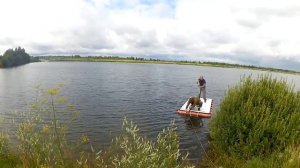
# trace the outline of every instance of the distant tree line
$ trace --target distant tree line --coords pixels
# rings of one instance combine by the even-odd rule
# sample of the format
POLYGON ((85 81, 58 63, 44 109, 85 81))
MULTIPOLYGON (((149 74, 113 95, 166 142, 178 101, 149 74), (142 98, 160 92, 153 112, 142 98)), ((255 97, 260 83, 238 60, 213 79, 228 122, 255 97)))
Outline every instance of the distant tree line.
POLYGON ((38 56, 39 59, 50 60, 57 60, 61 61, 63 60, 67 61, 68 60, 72 60, 76 59, 81 60, 93 59, 100 60, 129 60, 146 61, 163 61, 159 59, 148 58, 150 59, 138 57, 129 57, 111 56, 82 56, 78 55, 66 56, 54 56, 50 55, 52 56, 38 56))
POLYGON ((13 67, 26 64, 32 62, 37 62, 40 60, 36 57, 32 57, 27 53, 26 53, 24 48, 18 47, 14 49, 10 49, 6 50, 2 57, 1 55, 0 58, 0 67, 6 68, 13 67))

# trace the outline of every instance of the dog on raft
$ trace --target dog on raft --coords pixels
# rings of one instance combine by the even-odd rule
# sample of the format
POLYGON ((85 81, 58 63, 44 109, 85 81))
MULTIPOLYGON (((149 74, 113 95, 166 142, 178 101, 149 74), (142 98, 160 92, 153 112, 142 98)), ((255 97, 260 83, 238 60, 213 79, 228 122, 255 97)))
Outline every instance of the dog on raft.
POLYGON ((196 105, 198 108, 199 111, 200 109, 201 108, 203 103, 200 99, 199 97, 193 96, 194 97, 190 97, 188 100, 188 104, 187 102, 186 108, 187 110, 190 110, 193 109, 196 105), (189 106, 189 109, 188 108, 189 106))

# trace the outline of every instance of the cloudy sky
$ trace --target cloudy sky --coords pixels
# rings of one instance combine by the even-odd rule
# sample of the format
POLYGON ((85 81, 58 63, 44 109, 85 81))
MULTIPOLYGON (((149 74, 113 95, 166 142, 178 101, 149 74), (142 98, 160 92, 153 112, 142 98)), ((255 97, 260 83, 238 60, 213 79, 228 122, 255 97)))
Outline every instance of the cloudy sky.
POLYGON ((294 0, 161 0, 0 0, 0 55, 7 49, 19 46, 24 47, 30 55, 70 55, 74 54, 87 55, 109 55, 132 56, 151 58, 182 60, 213 61, 290 69, 300 70, 300 0, 294 0))

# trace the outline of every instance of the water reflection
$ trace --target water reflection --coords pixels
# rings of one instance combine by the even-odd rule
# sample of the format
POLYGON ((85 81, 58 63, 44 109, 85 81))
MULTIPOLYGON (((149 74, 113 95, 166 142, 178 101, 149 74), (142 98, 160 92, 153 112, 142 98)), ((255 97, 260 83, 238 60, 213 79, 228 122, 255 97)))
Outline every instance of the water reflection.
POLYGON ((203 119, 202 118, 192 117, 185 117, 184 123, 186 124, 186 128, 189 130, 196 130, 203 127, 204 125, 203 119))

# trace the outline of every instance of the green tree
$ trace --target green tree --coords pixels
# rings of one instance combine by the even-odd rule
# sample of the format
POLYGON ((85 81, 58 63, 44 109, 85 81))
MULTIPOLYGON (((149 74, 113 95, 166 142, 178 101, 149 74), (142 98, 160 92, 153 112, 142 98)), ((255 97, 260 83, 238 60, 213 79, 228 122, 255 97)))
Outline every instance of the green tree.
POLYGON ((26 64, 30 62, 30 58, 29 54, 27 54, 23 48, 19 47, 18 48, 12 49, 10 49, 6 50, 1 60, 1 65, 2 63, 3 67, 12 67, 26 64))
POLYGON ((2 61, 2 55, 0 55, 0 68, 4 67, 3 66, 2 61))

